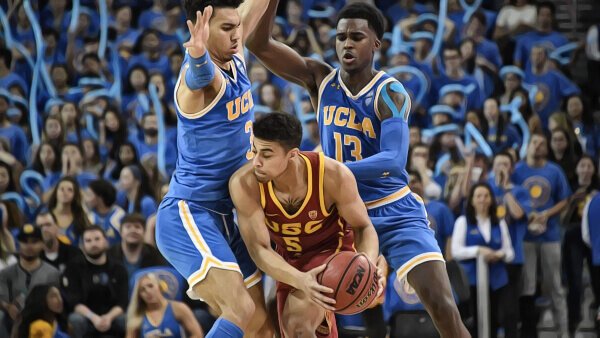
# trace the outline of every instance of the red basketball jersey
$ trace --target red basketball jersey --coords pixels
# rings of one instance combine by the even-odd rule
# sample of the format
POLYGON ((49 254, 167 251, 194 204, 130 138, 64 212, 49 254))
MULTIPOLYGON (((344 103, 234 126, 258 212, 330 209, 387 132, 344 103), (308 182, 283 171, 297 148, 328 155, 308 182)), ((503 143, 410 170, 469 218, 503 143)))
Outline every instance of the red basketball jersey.
POLYGON ((295 214, 289 215, 278 200, 273 189, 272 181, 264 184, 260 182, 261 202, 265 214, 266 222, 272 240, 276 245, 277 252, 292 265, 300 264, 313 255, 326 251, 336 252, 342 250, 353 250, 353 232, 343 219, 339 215, 335 204, 328 211, 324 199, 323 185, 325 161, 323 153, 309 152, 302 152, 300 156, 306 165, 308 180, 308 187, 306 196, 301 206, 295 214))

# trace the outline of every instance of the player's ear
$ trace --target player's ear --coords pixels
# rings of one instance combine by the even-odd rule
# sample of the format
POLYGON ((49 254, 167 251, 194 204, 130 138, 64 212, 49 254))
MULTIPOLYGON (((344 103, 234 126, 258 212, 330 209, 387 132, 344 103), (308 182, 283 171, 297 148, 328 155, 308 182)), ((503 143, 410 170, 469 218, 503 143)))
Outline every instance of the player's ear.
POLYGON ((292 149, 288 152, 288 153, 290 157, 290 159, 294 158, 299 155, 300 150, 298 148, 294 148, 292 149))
POLYGON ((374 44, 376 50, 380 49, 381 45, 381 40, 380 40, 376 38, 374 44))

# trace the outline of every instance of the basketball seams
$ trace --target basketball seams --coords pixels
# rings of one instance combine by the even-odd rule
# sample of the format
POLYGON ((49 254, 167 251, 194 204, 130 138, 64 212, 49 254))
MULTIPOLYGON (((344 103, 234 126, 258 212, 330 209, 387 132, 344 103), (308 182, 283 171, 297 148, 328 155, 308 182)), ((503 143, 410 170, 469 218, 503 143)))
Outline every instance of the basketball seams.
MULTIPOLYGON (((370 283, 365 282, 363 287, 360 292, 359 292, 357 297, 354 298, 350 304, 343 308, 335 310, 337 311, 341 311, 345 310, 354 305, 355 305, 356 300, 363 297, 363 293, 367 287, 368 285, 370 288, 370 283)), ((368 259, 364 253, 360 253, 354 257, 353 260, 360 257, 364 257, 367 261, 369 270, 368 268, 367 280, 369 279, 372 273, 372 268, 370 263, 368 259)), ((352 266, 352 261, 349 265, 349 267, 352 266)), ((342 275, 342 281, 343 279, 344 275, 343 277, 342 275)))

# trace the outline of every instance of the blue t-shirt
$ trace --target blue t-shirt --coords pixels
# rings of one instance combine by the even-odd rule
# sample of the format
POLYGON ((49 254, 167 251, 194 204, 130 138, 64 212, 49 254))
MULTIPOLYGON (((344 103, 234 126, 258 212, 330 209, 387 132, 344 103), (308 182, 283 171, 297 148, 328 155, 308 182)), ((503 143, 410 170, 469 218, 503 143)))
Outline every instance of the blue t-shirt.
POLYGON ((548 33, 544 33, 537 31, 532 31, 516 36, 516 45, 514 53, 514 62, 520 62, 521 68, 526 69, 530 69, 531 63, 530 64, 531 50, 534 46, 541 45, 546 46, 549 50, 553 50, 568 43, 569 42, 565 36, 555 31, 548 33))
POLYGON ((506 204, 505 197, 507 193, 504 189, 500 188, 496 184, 494 175, 492 174, 488 181, 488 183, 492 188, 497 204, 497 215, 499 219, 505 219, 507 224, 514 252, 514 260, 509 264, 523 264, 524 262, 523 243, 527 230, 528 223, 527 216, 531 211, 531 203, 529 191, 520 186, 514 185, 512 189, 511 193, 525 214, 522 219, 516 220, 511 217, 506 204))
POLYGON ((452 236, 455 220, 452 212, 445 203, 434 201, 428 201, 425 205, 430 226, 435 232, 435 236, 442 253, 445 253, 447 239, 452 236))
POLYGON ((547 127, 548 120, 551 114, 562 109, 560 106, 562 99, 572 95, 579 94, 580 90, 577 85, 576 85, 561 73, 554 70, 550 70, 543 74, 534 74, 527 70, 525 77, 525 82, 536 85, 538 89, 534 102, 534 108, 540 117, 544 126, 547 127))
MULTIPOLYGON (((520 161, 516 166, 512 178, 513 182, 526 188, 529 192, 531 200, 532 211, 541 212, 550 209, 558 203, 567 198, 572 194, 569 184, 563 171, 557 164, 547 161, 544 166, 537 168, 533 168, 527 165, 526 161, 520 161)), ((556 242, 560 241, 560 235, 559 214, 548 219, 546 231, 539 235, 534 235, 528 232, 525 237, 525 241, 543 242, 556 242)))
POLYGON ((497 126, 489 127, 488 132, 486 139, 488 143, 494 154, 496 154, 501 151, 511 147, 519 146, 522 141, 521 135, 519 133, 513 125, 507 123, 504 128, 500 136, 500 142, 497 142, 497 126))
POLYGON ((7 127, 0 127, 0 137, 4 138, 9 142, 11 154, 17 158, 22 164, 27 164, 27 155, 29 148, 29 144, 26 136, 22 128, 12 124, 7 127))
POLYGON ((470 85, 474 85, 475 89, 471 93, 467 95, 466 106, 467 110, 481 109, 483 106, 484 94, 477 81, 472 75, 465 74, 463 78, 459 79, 453 79, 449 78, 446 74, 442 74, 437 78, 433 79, 432 88, 436 88, 432 94, 439 98, 439 90, 444 86, 450 84, 459 84, 466 87, 470 85))
POLYGON ((116 204, 123 208, 126 212, 130 214, 136 212, 141 214, 146 219, 150 216, 155 213, 157 209, 157 205, 153 198, 148 195, 144 195, 141 199, 139 209, 136 209, 135 203, 133 201, 129 201, 125 192, 123 191, 118 191, 117 193, 116 204))
POLYGON ((108 241, 110 246, 117 245, 121 242, 120 227, 122 218, 125 216, 125 211, 120 207, 115 205, 105 214, 101 214, 94 210, 93 209, 90 216, 90 220, 92 224, 101 226, 104 230, 108 241))
POLYGON ((502 58, 497 44, 495 42, 485 39, 484 38, 481 42, 476 45, 476 49, 477 53, 493 64, 499 69, 503 64, 502 58))
POLYGON ((5 76, 4 77, 0 77, 0 88, 3 88, 9 90, 11 86, 16 85, 17 85, 24 91, 25 95, 28 95, 29 89, 29 87, 23 78, 15 71, 16 72, 11 72, 5 76))

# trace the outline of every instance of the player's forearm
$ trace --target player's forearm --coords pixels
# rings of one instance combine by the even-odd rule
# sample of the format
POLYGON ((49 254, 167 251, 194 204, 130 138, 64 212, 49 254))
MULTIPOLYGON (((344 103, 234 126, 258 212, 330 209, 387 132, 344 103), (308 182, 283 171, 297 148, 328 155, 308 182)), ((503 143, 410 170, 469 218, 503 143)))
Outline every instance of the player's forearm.
POLYGON ((288 263, 278 254, 270 248, 261 246, 259 247, 249 248, 249 252, 253 260, 261 271, 262 271, 276 280, 296 288, 298 287, 297 282, 300 278, 301 272, 288 263))
POLYGON ((248 37, 246 44, 247 48, 255 55, 260 54, 264 49, 268 47, 269 43, 272 38, 272 32, 275 18, 279 1, 280 0, 271 0, 268 5, 264 13, 258 22, 255 28, 253 33, 248 37))
POLYGON ((380 147, 382 151, 365 159, 359 161, 345 163, 358 180, 376 179, 386 176, 397 177, 401 175, 405 168, 408 151, 409 141, 408 142, 409 131, 408 124, 402 118, 389 118, 382 122, 380 147))
POLYGON ((374 264, 376 264, 379 253, 379 246, 377 234, 375 230, 372 226, 365 226, 367 227, 354 228, 354 239, 357 251, 359 252, 363 252, 371 259, 374 264))

